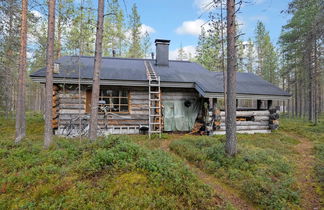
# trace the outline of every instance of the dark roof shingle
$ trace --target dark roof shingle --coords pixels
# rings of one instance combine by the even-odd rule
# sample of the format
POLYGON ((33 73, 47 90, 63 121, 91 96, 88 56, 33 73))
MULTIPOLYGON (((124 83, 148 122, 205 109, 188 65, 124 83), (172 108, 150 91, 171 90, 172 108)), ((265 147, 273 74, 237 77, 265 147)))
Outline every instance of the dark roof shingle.
MULTIPOLYGON (((206 93, 223 93, 223 72, 210 72, 197 63, 186 61, 174 61, 170 60, 169 66, 159 66, 153 65, 162 82, 174 82, 178 83, 185 82, 194 83, 206 93)), ((103 57, 102 62, 102 67, 100 77, 103 80, 145 81, 147 81, 144 61, 155 62, 150 59, 137 59, 121 58, 103 57)), ((242 94, 264 95, 283 96, 289 96, 291 95, 274 85, 251 73, 243 73, 237 72, 237 93, 242 94)), ((54 75, 54 78, 69 78, 73 79, 79 77, 78 69, 80 68, 80 74, 82 79, 92 79, 94 62, 94 57, 82 56, 79 63, 79 56, 63 56, 54 63, 60 64, 59 73, 54 75)), ((31 77, 45 77, 45 67, 31 74, 31 77)))

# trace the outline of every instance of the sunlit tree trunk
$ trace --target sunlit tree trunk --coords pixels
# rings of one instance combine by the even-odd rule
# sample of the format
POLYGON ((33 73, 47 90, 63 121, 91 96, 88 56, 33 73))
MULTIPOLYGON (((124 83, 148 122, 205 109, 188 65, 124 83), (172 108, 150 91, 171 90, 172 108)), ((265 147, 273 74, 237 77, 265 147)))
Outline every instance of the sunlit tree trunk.
POLYGON ((236 135, 236 63, 237 65, 236 58, 235 39, 236 33, 235 28, 236 30, 235 21, 235 0, 227 0, 227 98, 226 130, 226 141, 225 150, 228 155, 232 156, 236 154, 237 150, 236 146, 237 142, 236 135))
POLYGON ((16 131, 15 142, 18 143, 25 137, 26 133, 25 107, 26 77, 26 53, 27 31, 27 20, 28 0, 22 0, 21 22, 20 41, 20 47, 19 68, 18 89, 18 93, 16 109, 16 131))
POLYGON ((104 0, 98 0, 98 13, 97 30, 96 35, 95 56, 94 66, 93 77, 93 84, 92 88, 91 105, 90 129, 89 134, 89 138, 94 141, 97 137, 98 113, 98 102, 99 98, 100 82, 101 60, 102 62, 102 44, 103 32, 104 10, 104 0))
POLYGON ((54 48, 55 26, 55 0, 52 0, 48 1, 48 28, 47 59, 46 80, 46 91, 45 112, 45 122, 44 143, 44 147, 47 148, 51 145, 52 141, 53 130, 52 125, 52 112, 53 90, 53 80, 54 58, 54 48))

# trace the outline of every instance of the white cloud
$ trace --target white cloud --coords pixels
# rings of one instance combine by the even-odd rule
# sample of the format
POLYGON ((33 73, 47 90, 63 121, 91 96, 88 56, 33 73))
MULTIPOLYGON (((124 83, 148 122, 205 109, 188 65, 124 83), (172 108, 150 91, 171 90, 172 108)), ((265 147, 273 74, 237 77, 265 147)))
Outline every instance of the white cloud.
POLYGON ((142 35, 146 33, 144 32, 148 32, 150 34, 157 32, 156 31, 153 27, 143 24, 141 26, 141 31, 142 35))
POLYGON ((242 18, 237 18, 237 23, 240 30, 244 30, 242 29, 246 28, 247 24, 242 18))
MULTIPOLYGON (((143 24, 142 24, 140 29, 141 35, 142 36, 146 35, 145 34, 145 32, 148 32, 151 36, 151 34, 156 32, 156 31, 153 27, 143 24)), ((131 31, 130 29, 125 32, 126 39, 130 39, 131 37, 131 31)))
POLYGON ((43 13, 42 15, 39 11, 35 10, 32 10, 31 12, 35 17, 39 18, 43 17, 43 13))
MULTIPOLYGON (((187 45, 189 46, 184 46, 183 49, 185 52, 185 53, 187 56, 187 58, 189 54, 190 54, 192 58, 196 56, 196 47, 191 45, 187 45)), ((178 48, 169 52, 169 58, 172 60, 177 60, 178 58, 178 52, 180 48, 178 48)))
POLYGON ((207 12, 213 10, 213 0, 195 0, 194 3, 194 4, 199 10, 199 12, 207 12))
POLYGON ((190 21, 184 21, 181 26, 176 29, 176 33, 179 34, 186 34, 198 36, 201 32, 201 27, 204 27, 206 31, 209 27, 209 26, 205 21, 201 19, 196 19, 198 20, 190 21))

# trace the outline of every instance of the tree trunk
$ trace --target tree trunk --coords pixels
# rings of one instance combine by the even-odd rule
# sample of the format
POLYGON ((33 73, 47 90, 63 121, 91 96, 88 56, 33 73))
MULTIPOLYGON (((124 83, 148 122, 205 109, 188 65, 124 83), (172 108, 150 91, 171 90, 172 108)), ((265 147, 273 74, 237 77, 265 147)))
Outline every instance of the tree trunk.
POLYGON ((225 150, 228 155, 232 156, 236 154, 237 150, 236 146, 237 142, 236 135, 236 63, 237 65, 236 59, 235 38, 236 34, 235 27, 236 29, 235 22, 235 0, 227 0, 227 103, 226 126, 226 141, 225 150))
POLYGON ((95 56, 94 66, 93 77, 93 84, 92 88, 91 105, 90 129, 89 133, 89 137, 91 140, 95 140, 97 136, 97 132, 98 110, 98 102, 99 98, 100 82, 100 76, 102 57, 102 44, 103 32, 104 10, 104 0, 98 0, 98 13, 97 30, 96 35, 95 56))
POLYGON ((45 122, 44 143, 44 147, 47 148, 51 145, 52 141, 53 130, 52 127, 52 108, 53 86, 53 80, 54 58, 54 48, 55 26, 55 0, 50 0, 52 1, 48 1, 48 31, 47 52, 47 59, 46 80, 46 88, 45 115, 45 122))
POLYGON ((27 25, 27 20, 28 0, 22 0, 21 22, 20 43, 20 49, 19 68, 18 89, 18 95, 16 109, 16 133, 15 142, 18 143, 25 137, 26 133, 26 128, 25 109, 25 105, 26 75, 26 59, 27 25))
POLYGON ((61 57, 61 45, 62 29, 62 13, 61 11, 63 6, 62 4, 62 0, 58 0, 58 20, 57 25, 58 23, 57 30, 58 30, 57 33, 57 42, 56 59, 57 59, 61 57))

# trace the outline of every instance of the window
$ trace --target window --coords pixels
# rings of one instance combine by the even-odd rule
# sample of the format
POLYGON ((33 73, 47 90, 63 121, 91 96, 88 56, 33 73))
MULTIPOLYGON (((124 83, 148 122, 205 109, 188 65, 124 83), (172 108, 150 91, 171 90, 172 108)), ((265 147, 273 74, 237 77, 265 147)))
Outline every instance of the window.
POLYGON ((256 101, 257 100, 247 99, 238 99, 238 104, 237 108, 240 109, 255 109, 257 108, 256 101))
POLYGON ((100 90, 99 103, 99 111, 102 112, 106 112, 104 111, 110 112, 114 112, 125 113, 129 112, 129 106, 128 101, 129 103, 128 95, 128 91, 126 90, 116 90, 102 89, 100 90))

